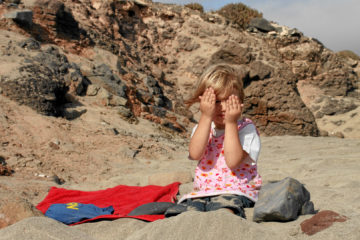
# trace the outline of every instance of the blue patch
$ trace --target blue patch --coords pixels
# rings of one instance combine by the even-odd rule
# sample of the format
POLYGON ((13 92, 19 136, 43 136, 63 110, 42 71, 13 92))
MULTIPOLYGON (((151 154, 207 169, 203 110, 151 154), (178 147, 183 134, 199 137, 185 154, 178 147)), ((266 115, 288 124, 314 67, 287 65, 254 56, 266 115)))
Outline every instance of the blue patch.
POLYGON ((111 206, 103 208, 98 207, 93 204, 85 204, 74 202, 64 204, 52 204, 48 209, 45 214, 45 216, 49 217, 66 224, 70 224, 97 217, 103 215, 109 215, 114 212, 114 208, 111 206))

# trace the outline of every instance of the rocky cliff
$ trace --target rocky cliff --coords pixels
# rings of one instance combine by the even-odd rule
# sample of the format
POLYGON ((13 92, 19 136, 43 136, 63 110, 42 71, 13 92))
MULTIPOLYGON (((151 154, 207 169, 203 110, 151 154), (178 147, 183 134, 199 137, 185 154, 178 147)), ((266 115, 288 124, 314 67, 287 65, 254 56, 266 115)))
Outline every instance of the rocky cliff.
POLYGON ((239 30, 225 19, 214 13, 201 13, 185 7, 140 1, 100 1, 92 0, 70 1, 25 0, 16 4, 6 1, 0 5, 0 11, 4 16, 0 22, 2 33, 2 65, 0 86, 3 94, 42 113, 49 115, 75 117, 67 113, 66 104, 84 95, 97 96, 101 105, 117 107, 122 116, 136 123, 136 118, 144 118, 180 133, 185 133, 198 114, 194 107, 190 111, 185 108, 183 101, 191 93, 196 79, 209 64, 224 62, 241 66, 246 76, 244 84, 246 93, 245 114, 255 121, 261 133, 268 135, 303 135, 318 136, 322 118, 352 111, 358 106, 359 94, 357 90, 359 82, 358 62, 342 58, 329 50, 318 41, 303 35, 300 31, 270 23, 271 28, 267 29, 256 23, 246 30, 239 30), (5 30, 24 35, 28 39, 18 42, 14 41, 5 30), (314 89, 309 96, 308 88, 314 89), (4 67, 15 62, 11 68, 4 67), (30 12, 32 17, 24 18, 30 12))

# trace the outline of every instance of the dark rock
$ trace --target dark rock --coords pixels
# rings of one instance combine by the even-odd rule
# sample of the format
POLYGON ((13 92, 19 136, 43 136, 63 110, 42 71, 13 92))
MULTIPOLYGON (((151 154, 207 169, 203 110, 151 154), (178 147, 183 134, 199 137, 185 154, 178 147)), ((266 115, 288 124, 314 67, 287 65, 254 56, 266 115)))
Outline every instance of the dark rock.
POLYGON ((68 120, 73 120, 79 117, 88 111, 85 109, 80 110, 69 108, 65 108, 63 111, 63 117, 64 117, 68 120))
POLYGON ((269 221, 289 221, 294 220, 301 214, 313 214, 315 213, 313 205, 310 201, 310 194, 302 184, 296 180, 292 178, 286 178, 278 182, 273 183, 269 183, 262 187, 259 194, 259 198, 255 205, 254 210, 253 220, 256 222, 269 221))
POLYGON ((15 4, 20 4, 21 0, 7 0, 7 2, 15 4))
POLYGON ((304 221, 300 224, 301 228, 302 231, 306 234, 311 236, 329 227, 335 222, 345 222, 348 218, 335 212, 328 210, 324 210, 319 212, 309 219, 308 219, 304 221))
POLYGON ((111 93, 118 96, 125 98, 127 97, 126 90, 127 92, 127 86, 122 81, 118 75, 114 73, 113 72, 110 67, 105 64, 100 64, 102 65, 97 66, 94 72, 97 76, 101 82, 105 84, 104 87, 105 88, 111 93))
POLYGON ((18 102, 20 104, 24 104, 45 115, 60 116, 62 112, 63 105, 66 101, 66 95, 68 88, 65 83, 64 75, 68 72, 69 64, 67 59, 64 55, 60 53, 58 49, 51 46, 30 59, 26 57, 23 62, 18 68, 18 74, 16 75, 4 76, 0 81, 0 86, 3 90, 3 94, 13 100, 18 102))
POLYGON ((6 166, 2 164, 0 166, 0 176, 11 176, 14 171, 8 166, 6 166))
POLYGON ((58 70, 65 72, 69 71, 69 72, 65 77, 66 85, 67 85, 69 89, 69 93, 75 95, 82 96, 86 95, 87 89, 87 88, 90 84, 90 82, 87 78, 83 76, 80 70, 79 71, 76 66, 74 70, 73 68, 69 69, 68 66, 64 65, 58 70))
MULTIPOLYGON (((302 32, 301 33, 298 29, 294 28, 294 29, 289 30, 289 35, 295 37, 301 37, 303 35, 302 32)), ((320 42, 319 43, 322 45, 320 42)))
POLYGON ((21 10, 17 10, 9 12, 5 14, 4 15, 5 18, 12 19, 17 22, 25 24, 29 26, 32 25, 33 21, 32 20, 33 16, 33 12, 30 10, 25 9, 21 10))
POLYGON ((268 32, 277 30, 265 19, 263 18, 254 18, 250 20, 249 27, 252 27, 257 29, 263 32, 268 32))
POLYGON ((159 84, 157 80, 151 76, 147 76, 144 80, 145 80, 145 83, 149 90, 152 95, 163 95, 163 91, 159 84))
POLYGON ((34 39, 32 38, 30 38, 20 42, 19 45, 22 48, 24 48, 28 50, 39 50, 40 48, 40 43, 34 39))
POLYGON ((59 177, 55 174, 55 175, 52 176, 53 181, 59 185, 61 185, 65 183, 65 180, 64 179, 59 177))

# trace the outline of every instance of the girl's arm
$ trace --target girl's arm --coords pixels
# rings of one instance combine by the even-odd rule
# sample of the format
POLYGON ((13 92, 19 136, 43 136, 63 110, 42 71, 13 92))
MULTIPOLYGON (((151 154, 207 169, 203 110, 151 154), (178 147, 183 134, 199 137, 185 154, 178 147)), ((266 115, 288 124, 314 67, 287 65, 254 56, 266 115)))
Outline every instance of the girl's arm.
POLYGON ((212 121, 215 110, 215 103, 216 99, 214 91, 212 88, 208 88, 200 98, 200 105, 201 115, 198 126, 190 141, 189 150, 189 158, 193 160, 200 160, 204 153, 208 142, 210 131, 212 121))
POLYGON ((227 166, 231 169, 238 167, 242 161, 246 158, 248 154, 242 148, 238 133, 237 122, 242 113, 242 105, 239 101, 237 96, 231 95, 226 102, 225 123, 225 130, 224 151, 225 159, 227 166))

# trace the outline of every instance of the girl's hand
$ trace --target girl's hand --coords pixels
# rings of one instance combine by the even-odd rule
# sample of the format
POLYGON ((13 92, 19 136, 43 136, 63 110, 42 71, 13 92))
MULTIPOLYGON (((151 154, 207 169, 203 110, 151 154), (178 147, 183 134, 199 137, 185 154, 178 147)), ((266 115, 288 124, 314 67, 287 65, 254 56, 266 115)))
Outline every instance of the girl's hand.
POLYGON ((212 120, 215 113, 215 107, 216 97, 213 89, 211 88, 207 88, 203 94, 203 95, 199 97, 200 101, 200 110, 203 115, 210 118, 212 120))
POLYGON ((225 125, 227 123, 236 123, 242 114, 243 108, 243 104, 241 104, 238 97, 234 95, 231 95, 226 101, 225 121, 225 125))

